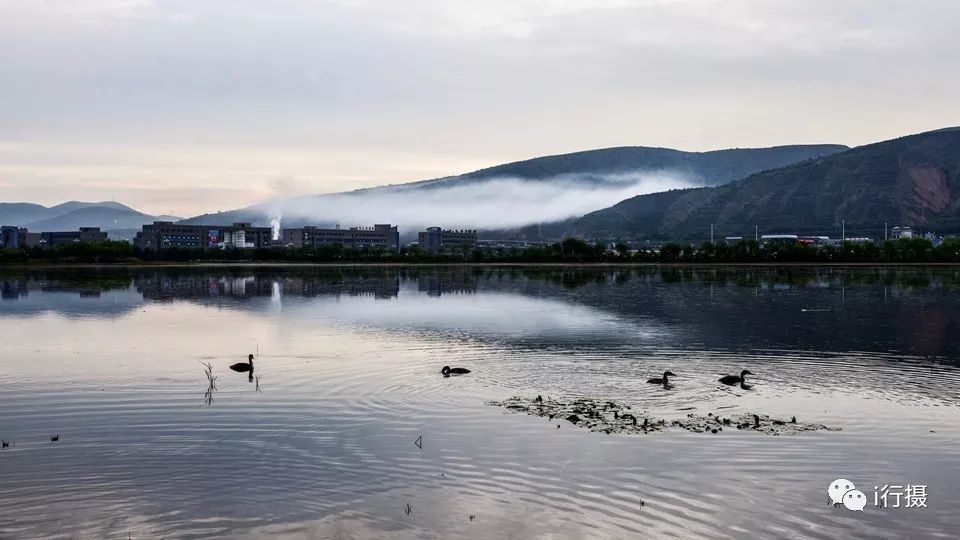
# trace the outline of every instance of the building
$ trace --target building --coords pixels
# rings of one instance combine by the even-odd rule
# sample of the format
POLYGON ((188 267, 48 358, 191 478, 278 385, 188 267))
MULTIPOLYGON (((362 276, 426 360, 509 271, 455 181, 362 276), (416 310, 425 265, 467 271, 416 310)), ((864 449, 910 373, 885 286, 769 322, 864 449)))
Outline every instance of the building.
POLYGON ((901 227, 897 226, 892 228, 890 238, 892 239, 907 238, 911 238, 915 235, 911 227, 901 227))
POLYGON ((931 232, 927 232, 922 237, 930 241, 933 247, 939 247, 943 242, 943 237, 935 233, 931 232))
POLYGON ((290 229, 283 229, 280 234, 283 245, 296 248, 305 247, 317 247, 325 245, 339 245, 345 248, 358 249, 386 249, 398 251, 400 244, 398 227, 388 224, 376 224, 372 227, 360 227, 325 229, 312 226, 290 229))
POLYGON ((98 227, 82 227, 77 231, 40 232, 40 240, 41 244, 48 248, 76 242, 94 242, 107 240, 107 233, 103 231, 98 227))
POLYGON ((760 243, 762 246, 771 245, 795 244, 799 239, 798 235, 792 234, 765 234, 760 236, 760 243))
POLYGON ((0 247, 10 249, 16 249, 21 247, 21 230, 26 233, 26 230, 15 226, 2 226, 0 229, 0 247))
POLYGON ((254 248, 267 247, 273 244, 273 231, 271 227, 254 227, 249 223, 235 223, 229 226, 176 224, 172 222, 158 221, 144 226, 134 239, 134 246, 143 250, 157 250, 173 248, 254 248))
POLYGON ((844 239, 836 238, 829 239, 826 245, 832 246, 836 248, 842 248, 844 243, 861 244, 874 243, 873 239, 865 237, 848 237, 844 239))
POLYGON ((553 244, 551 242, 539 241, 515 240, 477 240, 477 248, 488 250, 513 249, 526 249, 534 247, 547 247, 553 244))
POLYGON ((424 250, 434 254, 444 251, 462 250, 463 251, 471 251, 477 247, 478 243, 477 234, 476 230, 444 230, 439 227, 430 227, 425 231, 418 232, 418 244, 424 250))
POLYGON ((804 244, 818 246, 829 245, 831 241, 828 236, 800 236, 798 239, 799 242, 804 244))

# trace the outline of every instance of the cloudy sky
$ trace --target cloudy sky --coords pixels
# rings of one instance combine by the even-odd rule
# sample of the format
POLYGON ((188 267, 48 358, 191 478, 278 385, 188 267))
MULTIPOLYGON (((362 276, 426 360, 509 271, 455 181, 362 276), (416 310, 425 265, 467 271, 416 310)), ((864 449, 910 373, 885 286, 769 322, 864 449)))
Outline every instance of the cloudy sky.
POLYGON ((253 204, 272 197, 334 191, 441 176, 533 156, 617 145, 648 145, 697 150, 796 143, 841 143, 855 145, 960 123, 960 75, 955 56, 960 3, 952 0, 482 0, 0 0, 0 201, 119 200, 149 212, 187 215, 253 204))

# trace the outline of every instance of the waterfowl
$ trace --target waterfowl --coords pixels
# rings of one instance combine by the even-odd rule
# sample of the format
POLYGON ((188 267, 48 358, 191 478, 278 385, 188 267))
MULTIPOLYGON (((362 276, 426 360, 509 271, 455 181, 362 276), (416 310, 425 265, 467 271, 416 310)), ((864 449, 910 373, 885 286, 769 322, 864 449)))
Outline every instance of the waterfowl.
POLYGON ((59 441, 59 434, 55 434, 50 437, 51 442, 55 442, 59 441))
POLYGON ((254 355, 249 353, 248 358, 248 362, 240 362, 229 366, 231 370, 238 372, 252 372, 254 368, 253 363, 254 355))
POLYGON ((464 368, 460 368, 458 367, 452 368, 448 366, 444 366, 441 371, 444 376, 464 374, 467 374, 471 372, 471 370, 464 368))
POLYGON ((647 380, 647 383, 654 384, 659 384, 665 386, 669 386, 668 376, 677 376, 670 371, 664 371, 662 378, 651 378, 647 380))
POLYGON ((739 376, 735 375, 727 375, 720 378, 719 382, 726 385, 745 384, 745 375, 753 375, 749 370, 742 370, 739 376))
POLYGON ((7 448, 11 445, 10 444, 8 441, 2 440, 0 443, 2 443, 2 448, 7 448))
POLYGON ((535 399, 534 401, 537 403, 542 403, 543 399, 541 395, 538 395, 535 399))

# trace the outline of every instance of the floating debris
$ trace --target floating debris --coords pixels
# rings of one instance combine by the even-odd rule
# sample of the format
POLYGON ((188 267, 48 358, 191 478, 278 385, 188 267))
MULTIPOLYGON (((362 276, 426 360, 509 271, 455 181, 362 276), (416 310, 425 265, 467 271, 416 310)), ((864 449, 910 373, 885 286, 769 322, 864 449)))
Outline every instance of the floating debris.
POLYGON ((421 435, 416 439, 415 444, 419 449, 422 449, 422 435, 421 435))
POLYGON ((743 431, 754 431, 774 436, 798 434, 802 432, 826 430, 837 431, 841 428, 809 423, 798 422, 795 416, 787 420, 750 413, 726 416, 710 412, 705 415, 689 413, 684 418, 674 419, 657 418, 644 414, 634 412, 626 413, 631 407, 609 401, 585 398, 563 399, 531 399, 520 397, 513 397, 506 400, 487 402, 492 406, 504 407, 508 412, 520 413, 549 418, 562 418, 574 425, 594 432, 646 434, 678 429, 696 433, 720 434, 725 426, 743 431))
POLYGON ((412 514, 412 506, 408 503, 407 502, 405 509, 405 514, 409 516, 410 515, 412 514))
POLYGON ((51 442, 58 442, 59 440, 59 434, 55 434, 50 437, 51 442))

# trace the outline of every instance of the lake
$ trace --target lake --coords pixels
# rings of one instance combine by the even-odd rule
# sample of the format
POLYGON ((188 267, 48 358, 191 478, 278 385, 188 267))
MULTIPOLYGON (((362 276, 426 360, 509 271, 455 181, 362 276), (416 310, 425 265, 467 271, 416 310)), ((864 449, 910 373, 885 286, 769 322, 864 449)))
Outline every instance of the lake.
POLYGON ((249 538, 267 536, 298 538, 955 538, 960 528, 960 274, 957 268, 831 267, 599 268, 579 267, 214 267, 0 269, 0 438, 12 444, 0 452, 0 538, 249 538), (593 432, 563 420, 516 414, 488 402, 537 395, 550 399, 592 398, 615 401, 660 418, 674 419, 693 414, 760 414, 841 428, 777 436, 746 430, 699 433, 676 430, 646 435, 593 432), (862 513, 828 504, 827 487, 838 477, 854 483, 870 502, 862 513), (874 506, 875 493, 907 486, 925 486, 925 507, 874 506), (750 369, 750 389, 719 385, 718 377, 750 369), (228 369, 255 353, 254 377, 228 369), (675 373, 670 390, 645 381, 667 370, 675 373), (445 378, 439 374, 443 365, 472 369, 468 375, 445 378))

